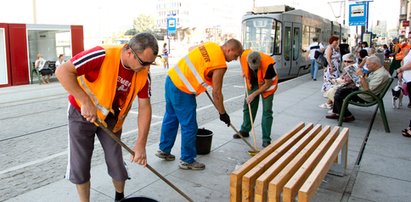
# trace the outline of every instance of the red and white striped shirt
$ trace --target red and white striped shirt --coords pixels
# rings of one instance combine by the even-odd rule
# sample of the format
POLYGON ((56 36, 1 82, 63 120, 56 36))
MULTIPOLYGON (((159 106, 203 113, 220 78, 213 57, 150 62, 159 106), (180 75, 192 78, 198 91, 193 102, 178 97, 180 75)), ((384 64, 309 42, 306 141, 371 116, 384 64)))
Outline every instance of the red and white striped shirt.
MULTIPOLYGON (((85 75, 86 79, 92 82, 97 79, 100 69, 105 57, 105 52, 104 48, 100 46, 97 46, 93 48, 82 52, 74 56, 70 61, 75 67, 77 71, 77 76, 85 75)), ((121 108, 129 92, 132 78, 134 73, 134 71, 123 66, 120 61, 119 69, 119 73, 117 83, 117 89, 115 97, 113 103, 113 109, 121 108)), ((138 94, 138 98, 143 99, 151 97, 151 88, 150 86, 151 82, 151 78, 149 73, 148 78, 145 85, 142 90, 138 94)), ((69 101, 76 109, 80 111, 80 108, 72 95, 69 95, 69 101)))

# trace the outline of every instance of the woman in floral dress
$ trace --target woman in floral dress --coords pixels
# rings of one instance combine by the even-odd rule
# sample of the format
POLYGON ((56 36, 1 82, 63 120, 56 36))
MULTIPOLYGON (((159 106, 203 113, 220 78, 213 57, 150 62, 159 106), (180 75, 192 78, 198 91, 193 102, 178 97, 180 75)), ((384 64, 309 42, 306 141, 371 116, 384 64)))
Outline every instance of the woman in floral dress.
POLYGON ((333 79, 337 79, 340 75, 340 73, 339 68, 341 63, 340 58, 340 53, 338 48, 339 44, 339 38, 334 36, 332 36, 329 40, 329 44, 325 52, 325 56, 327 60, 328 64, 326 68, 324 68, 324 77, 323 75, 324 82, 322 88, 322 92, 325 92, 331 88, 333 79))

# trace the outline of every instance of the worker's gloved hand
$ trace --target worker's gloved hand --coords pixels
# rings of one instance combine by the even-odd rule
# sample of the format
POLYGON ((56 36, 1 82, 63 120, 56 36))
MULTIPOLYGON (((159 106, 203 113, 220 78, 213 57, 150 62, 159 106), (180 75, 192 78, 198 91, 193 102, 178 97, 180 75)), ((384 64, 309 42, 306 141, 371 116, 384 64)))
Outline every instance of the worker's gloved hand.
POLYGON ((230 118, 228 114, 226 113, 222 114, 220 114, 220 120, 226 124, 227 124, 227 127, 231 126, 230 125, 230 118))

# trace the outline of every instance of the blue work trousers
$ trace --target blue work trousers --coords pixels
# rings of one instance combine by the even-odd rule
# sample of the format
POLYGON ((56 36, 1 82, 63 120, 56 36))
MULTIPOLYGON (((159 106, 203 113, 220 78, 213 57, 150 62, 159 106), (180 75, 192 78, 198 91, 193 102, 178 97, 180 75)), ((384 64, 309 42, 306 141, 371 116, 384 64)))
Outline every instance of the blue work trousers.
POLYGON ((315 59, 310 59, 311 63, 311 76, 313 80, 316 80, 319 67, 319 66, 315 59))
POLYGON ((180 160, 181 160, 187 163, 192 163, 195 159, 197 154, 196 147, 196 136, 198 125, 196 119, 196 109, 197 105, 196 100, 196 95, 192 94, 188 94, 178 89, 171 80, 168 75, 165 84, 165 90, 166 110, 164 115, 162 124, 160 142, 159 146, 160 150, 166 153, 170 153, 175 141, 177 135, 179 124, 181 125, 181 155, 180 160))

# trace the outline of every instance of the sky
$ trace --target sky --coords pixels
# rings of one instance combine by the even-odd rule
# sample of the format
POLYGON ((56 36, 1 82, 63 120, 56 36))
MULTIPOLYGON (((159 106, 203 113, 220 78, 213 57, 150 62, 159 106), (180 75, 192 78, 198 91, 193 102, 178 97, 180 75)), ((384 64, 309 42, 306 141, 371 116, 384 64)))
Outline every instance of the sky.
MULTIPOLYGON (((9 23, 23 23, 32 24, 34 23, 32 6, 35 1, 37 5, 37 24, 61 24, 66 25, 74 24, 83 25, 84 29, 85 38, 99 38, 103 36, 110 36, 114 32, 123 32, 131 28, 133 23, 133 19, 142 14, 151 15, 155 16, 156 12, 155 5, 157 1, 153 0, 144 1, 140 0, 63 0, 15 0, 2 2, 0 9, 0 23, 4 22, 9 23)), ((340 3, 332 3, 335 15, 341 15, 341 17, 336 19, 328 2, 342 2, 337 0, 275 0, 276 5, 286 4, 298 9, 302 9, 341 23, 342 19, 340 3)), ((389 28, 394 28, 398 23, 399 9, 399 0, 374 0, 370 5, 370 22, 369 26, 377 20, 387 20, 389 28)), ((273 0, 254 0, 256 6, 272 5, 273 0)), ((234 4, 242 3, 252 5, 253 0, 223 0, 227 2, 234 4)), ((227 12, 232 12, 241 16, 246 11, 232 11, 232 8, 227 8, 227 12)), ((347 0, 346 11, 348 14, 348 4, 353 3, 347 0)), ((237 25, 241 26, 240 21, 237 25)), ((346 23, 348 26, 348 19, 346 23)))

